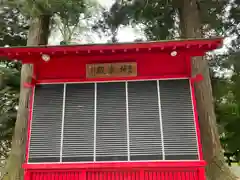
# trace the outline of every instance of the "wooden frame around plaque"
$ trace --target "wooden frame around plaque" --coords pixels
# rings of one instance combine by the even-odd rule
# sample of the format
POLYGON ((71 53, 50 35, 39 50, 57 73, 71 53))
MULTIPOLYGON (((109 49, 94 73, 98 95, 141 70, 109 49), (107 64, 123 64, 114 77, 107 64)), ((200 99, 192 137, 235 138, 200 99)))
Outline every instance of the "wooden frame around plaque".
POLYGON ((123 63, 110 63, 92 64, 87 64, 86 67, 86 77, 89 78, 102 78, 121 77, 132 77, 137 76, 137 63, 135 62, 125 62, 123 63))

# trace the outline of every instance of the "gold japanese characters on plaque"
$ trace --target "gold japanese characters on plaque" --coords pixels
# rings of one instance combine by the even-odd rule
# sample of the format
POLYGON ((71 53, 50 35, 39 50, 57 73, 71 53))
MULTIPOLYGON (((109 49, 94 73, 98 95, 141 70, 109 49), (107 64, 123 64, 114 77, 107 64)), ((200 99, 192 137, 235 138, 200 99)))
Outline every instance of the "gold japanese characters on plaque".
POLYGON ((124 63, 111 63, 93 64, 87 64, 86 67, 86 74, 87 78, 96 78, 119 77, 128 77, 137 76, 137 66, 136 62, 126 62, 124 63))

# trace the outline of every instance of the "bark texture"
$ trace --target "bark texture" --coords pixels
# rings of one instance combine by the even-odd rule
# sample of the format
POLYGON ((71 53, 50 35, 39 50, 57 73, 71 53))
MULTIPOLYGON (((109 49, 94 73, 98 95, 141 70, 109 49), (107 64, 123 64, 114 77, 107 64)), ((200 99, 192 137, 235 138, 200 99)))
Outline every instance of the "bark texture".
MULTIPOLYGON (((233 180, 237 179, 233 174, 230 169, 225 163, 221 145, 217 128, 216 118, 214 108, 214 103, 212 94, 212 90, 210 76, 209 67, 208 63, 206 59, 201 57, 197 57, 192 60, 193 76, 199 73, 203 74, 204 80, 195 84, 195 93, 197 102, 197 106, 199 117, 200 128, 202 141, 204 158, 207 162, 206 174, 208 180, 233 180)), ((182 3, 180 4, 179 9, 181 29, 181 33, 183 38, 202 38, 201 25, 200 12, 200 8, 197 0, 181 0, 182 3)))
MULTIPOLYGON (((32 78, 32 65, 28 64, 23 64, 21 71, 21 83, 20 94, 19 105, 15 127, 14 133, 12 141, 12 147, 9 158, 8 157, 5 174, 3 180, 24 180, 24 172, 22 168, 22 164, 24 163, 25 159, 26 146, 27 132, 28 112, 28 108, 29 98, 31 93, 31 89, 24 87, 24 83, 30 83, 32 78)), ((27 45, 29 46, 46 45, 48 42, 49 28, 50 16, 42 15, 31 19, 30 23, 30 27, 28 37, 27 45)))

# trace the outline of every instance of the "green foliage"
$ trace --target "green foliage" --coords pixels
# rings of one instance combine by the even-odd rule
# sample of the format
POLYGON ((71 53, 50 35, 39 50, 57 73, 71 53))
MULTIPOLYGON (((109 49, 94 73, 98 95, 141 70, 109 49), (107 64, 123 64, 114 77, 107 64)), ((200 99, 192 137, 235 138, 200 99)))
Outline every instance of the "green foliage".
MULTIPOLYGON (((175 0, 153 0, 149 1, 129 0, 125 0, 121 1, 116 1, 113 5, 108 12, 105 12, 103 20, 99 21, 98 26, 96 26, 104 29, 108 28, 113 29, 112 32, 115 32, 118 27, 128 24, 132 25, 137 24, 142 24, 144 28, 143 29, 148 40, 163 40, 175 38, 178 38, 179 30, 179 16, 178 16, 181 5, 181 1, 175 0)), ((198 7, 201 11, 202 28, 205 35, 208 36, 214 36, 218 35, 223 34, 223 20, 225 17, 224 15, 227 4, 228 6, 228 1, 202 0, 198 1, 198 7)))
POLYGON ((210 36, 219 35, 223 35, 223 19, 225 19, 225 11, 227 4, 228 6, 228 1, 222 0, 218 1, 212 0, 199 0, 199 4, 201 20, 202 21, 203 29, 205 32, 205 33, 212 30, 216 31, 211 35, 210 33, 210 36))
POLYGON ((51 27, 56 29, 57 28, 60 30, 63 36, 65 41, 69 41, 72 35, 80 21, 82 15, 86 15, 86 12, 90 10, 95 4, 93 1, 77 0, 22 0, 6 0, 4 4, 6 7, 10 7, 13 8, 22 13, 22 17, 25 22, 31 18, 33 18, 42 15, 46 15, 51 16, 51 27))
POLYGON ((174 18, 175 12, 171 4, 166 0, 139 1, 116 1, 110 9, 109 11, 104 13, 103 20, 99 21, 99 22, 94 28, 100 27, 105 30, 108 28, 110 28, 112 32, 116 32, 121 25, 125 25, 129 24, 131 25, 142 24, 144 28, 145 26, 144 30, 149 40, 166 39, 166 37, 170 36, 170 32, 174 25, 174 18))
POLYGON ((12 46, 13 45, 19 46, 17 45, 26 45, 26 37, 28 26, 21 17, 21 13, 16 9, 12 9, 8 7, 3 7, 0 12, 0 46, 8 45, 12 46))
MULTIPOLYGON (((229 70, 233 75, 227 78, 220 77, 216 80, 212 79, 214 92, 215 102, 217 121, 219 125, 220 133, 220 139, 223 146, 226 152, 226 157, 233 157, 236 161, 240 162, 240 133, 239 129, 240 125, 240 72, 240 38, 239 34, 240 16, 240 1, 236 1, 233 3, 229 3, 229 7, 230 9, 229 13, 229 17, 225 18, 223 22, 222 29, 225 30, 224 34, 228 35, 235 36, 231 43, 228 47, 229 51, 227 55, 217 57, 218 62, 214 67, 219 67, 223 70, 229 70)), ((230 165, 230 159, 228 159, 230 165)))
MULTIPOLYGON (((3 59, 0 62, 0 158, 6 158, 8 154, 10 149, 13 130, 15 124, 17 111, 16 109, 18 102, 19 91, 20 83, 20 72, 21 64, 16 62, 8 62, 3 59)), ((26 45, 26 39, 28 26, 25 22, 21 17, 21 13, 15 8, 3 7, 0 16, 0 46, 10 45, 11 46, 22 46, 26 45)))
POLYGON ((16 107, 17 107, 19 95, 20 79, 20 74, 19 70, 16 69, 8 66, 7 65, 2 63, 2 67, 0 67, 0 116, 0 150, 1 148, 0 154, 1 158, 2 156, 6 157, 10 148, 12 135, 16 119, 17 111, 16 107))
MULTIPOLYGON (((33 0, 10 0, 5 3, 8 6, 13 7, 19 9, 25 16, 34 17, 32 16, 47 15, 52 15, 55 13, 61 13, 61 16, 69 18, 69 14, 75 14, 75 16, 77 11, 78 13, 80 8, 81 10, 85 5, 84 1, 82 0, 33 0)), ((72 16, 71 15, 72 20, 76 19, 76 17, 72 16)))
POLYGON ((226 20, 225 25, 225 29, 228 29, 228 34, 237 34, 239 39, 239 32, 240 16, 240 2, 239 0, 235 0, 232 4, 231 2, 231 6, 232 8, 230 10, 228 20, 226 20))
POLYGON ((212 79, 214 96, 215 98, 215 102, 217 121, 219 125, 220 135, 220 139, 223 146, 226 152, 225 156, 232 156, 236 161, 240 161, 240 133, 239 129, 240 125, 240 90, 239 92, 240 86, 240 50, 235 52, 230 52, 226 62, 231 66, 231 70, 232 76, 228 77, 220 77, 212 79))

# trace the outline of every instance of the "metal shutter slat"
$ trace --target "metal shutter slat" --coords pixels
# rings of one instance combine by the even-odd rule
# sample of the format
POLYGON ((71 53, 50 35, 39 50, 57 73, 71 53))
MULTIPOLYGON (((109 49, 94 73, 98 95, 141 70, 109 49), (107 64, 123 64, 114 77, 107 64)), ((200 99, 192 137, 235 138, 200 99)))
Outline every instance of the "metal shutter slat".
POLYGON ((66 88, 65 114, 64 120, 63 147, 63 162, 70 161, 93 161, 94 139, 94 84, 68 84, 66 88))
POLYGON ((97 86, 97 116, 96 125, 97 123, 96 130, 96 161, 111 161, 115 160, 116 161, 127 160, 127 134, 126 129, 127 131, 126 122, 126 94, 125 83, 119 82, 121 83, 98 83, 97 86))
POLYGON ((162 115, 163 125, 164 147, 165 150, 166 160, 171 159, 179 160, 198 159, 198 152, 194 119, 189 82, 188 80, 169 80, 167 81, 160 81, 160 94, 162 115), (174 158, 169 156, 174 155, 174 158), (185 156, 178 156, 182 154, 185 156))
POLYGON ((62 114, 63 92, 63 85, 48 85, 38 86, 38 84, 35 88, 35 92, 33 110, 31 129, 30 147, 29 154, 29 162, 39 162, 37 161, 46 162, 50 161, 55 162, 60 162, 60 153, 61 131, 62 114), (46 157, 51 157, 50 159, 46 157))
POLYGON ((128 82, 128 96, 129 118, 129 122, 130 144, 130 160, 149 160, 153 159, 158 160, 162 159, 161 133, 160 128, 160 122, 158 101, 157 82, 155 81, 141 81, 137 82, 128 82))

